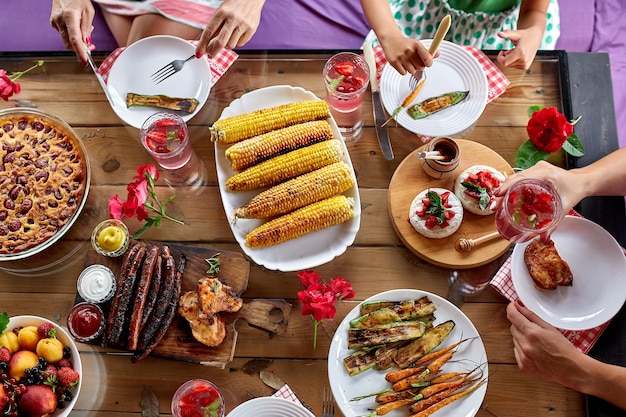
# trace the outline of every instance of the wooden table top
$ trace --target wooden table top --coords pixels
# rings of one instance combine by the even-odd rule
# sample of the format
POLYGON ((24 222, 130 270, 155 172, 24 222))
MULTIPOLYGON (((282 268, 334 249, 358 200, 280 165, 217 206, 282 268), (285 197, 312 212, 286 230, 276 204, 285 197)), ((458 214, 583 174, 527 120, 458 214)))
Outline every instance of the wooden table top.
MULTIPOLYGON (((380 152, 373 123, 370 94, 366 95, 363 112, 365 125, 361 139, 347 144, 357 177, 362 207, 361 227, 354 244, 334 260, 315 269, 323 278, 342 276, 354 285, 356 300, 338 303, 335 319, 321 322, 315 351, 312 346, 313 332, 309 317, 302 316, 296 294, 301 288, 296 272, 276 272, 251 263, 245 299, 283 298, 293 305, 287 332, 275 337, 239 321, 234 360, 224 369, 153 357, 132 365, 128 356, 79 343, 83 365, 83 387, 73 415, 139 415, 143 386, 151 387, 158 397, 161 414, 170 414, 170 399, 180 383, 198 377, 212 380, 226 396, 227 411, 249 399, 274 393, 259 379, 259 370, 268 369, 283 379, 317 416, 321 414, 322 389, 328 385, 327 356, 333 333, 343 318, 358 302, 380 292, 400 288, 415 288, 446 297, 451 270, 428 263, 407 249, 394 231, 388 209, 388 186, 397 167, 407 155, 422 145, 418 137, 398 126, 388 128, 396 158, 387 162, 380 152)), ((124 124, 115 116, 90 69, 82 69, 73 55, 36 56, 0 54, 0 67, 10 72, 27 68, 36 59, 45 59, 45 66, 20 79, 23 91, 8 102, 0 101, 0 109, 14 107, 18 98, 67 121, 84 141, 91 161, 92 179, 88 200, 79 220, 58 244, 29 261, 0 264, 0 304, 11 316, 29 314, 43 316, 64 325, 76 294, 76 280, 83 266, 89 246, 87 241, 94 226, 108 216, 107 199, 115 194, 125 195, 125 188, 139 165, 154 162, 139 142, 138 130, 124 124)), ((192 146, 207 168, 207 184, 194 191, 177 188, 172 213, 185 219, 186 226, 165 224, 146 233, 145 238, 243 253, 233 236, 221 203, 215 167, 214 152, 207 129, 230 102, 247 92, 270 85, 296 85, 324 98, 321 70, 330 53, 250 53, 242 55, 212 89, 204 109, 189 122, 192 146)), ((486 397, 478 416, 530 416, 575 417, 584 415, 584 396, 569 389, 532 378, 519 371, 514 359, 512 342, 505 313, 506 299, 489 287, 466 301, 461 308, 480 332, 488 356, 490 375, 486 397)), ((563 79, 578 74, 563 64, 566 55, 540 55, 529 71, 504 70, 511 83, 503 95, 488 105, 473 130, 465 138, 491 148, 512 165, 517 148, 526 138, 527 108, 532 105, 557 106, 567 113, 579 110, 583 99, 568 87, 581 80, 563 79)), ((602 137, 597 146, 579 133, 588 151, 584 164, 617 147, 615 137, 602 137)), ((588 103, 577 130, 593 129, 593 104, 588 103)), ((551 160, 558 164, 572 166, 561 154, 551 160)), ((602 53, 583 62, 600 62, 604 59, 602 53)), ((158 190, 164 197, 172 192, 164 185, 158 190)), ((590 203, 590 214, 596 206, 590 203)))

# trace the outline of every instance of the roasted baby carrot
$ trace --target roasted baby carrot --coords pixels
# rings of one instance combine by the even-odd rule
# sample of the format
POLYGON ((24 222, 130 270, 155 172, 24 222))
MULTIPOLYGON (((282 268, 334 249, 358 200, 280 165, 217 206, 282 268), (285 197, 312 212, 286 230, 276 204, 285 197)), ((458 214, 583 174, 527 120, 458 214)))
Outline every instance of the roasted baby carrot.
POLYGON ((486 380, 482 380, 482 381, 470 388, 466 390, 450 396, 430 406, 424 410, 417 413, 411 415, 410 417, 428 417, 445 406, 470 394, 476 390, 486 382, 486 380))

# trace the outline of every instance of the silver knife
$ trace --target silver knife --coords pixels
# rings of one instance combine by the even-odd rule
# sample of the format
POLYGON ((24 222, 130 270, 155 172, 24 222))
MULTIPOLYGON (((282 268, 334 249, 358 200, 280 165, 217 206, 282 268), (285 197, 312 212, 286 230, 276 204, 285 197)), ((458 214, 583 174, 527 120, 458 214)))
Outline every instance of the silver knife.
POLYGON ((385 159, 390 160, 394 160, 394 155, 391 146, 387 128, 382 126, 386 119, 385 113, 382 105, 377 78, 376 64, 371 44, 367 42, 363 44, 363 49, 364 57, 369 67, 370 73, 370 83, 372 94, 372 100, 374 120, 379 144, 385 159))
POLYGON ((108 100, 112 107, 115 106, 115 102, 111 96, 108 87, 104 81, 104 79, 100 73, 99 73, 92 56, 90 51, 88 47, 86 47, 88 62, 96 77, 108 100))

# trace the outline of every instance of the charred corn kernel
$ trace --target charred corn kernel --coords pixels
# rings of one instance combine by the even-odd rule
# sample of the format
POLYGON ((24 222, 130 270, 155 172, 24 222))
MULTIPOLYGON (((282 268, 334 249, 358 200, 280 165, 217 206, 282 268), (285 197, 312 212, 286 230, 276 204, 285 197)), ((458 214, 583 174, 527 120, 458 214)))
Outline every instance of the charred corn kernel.
POLYGON ((253 248, 260 248, 279 244, 306 234, 342 223, 352 218, 354 214, 353 208, 354 200, 343 195, 338 195, 303 207, 292 212, 268 221, 246 235, 246 246, 253 248))
POLYGON ((276 184, 323 167, 332 163, 340 161, 343 155, 343 149, 339 140, 333 139, 301 148, 262 162, 232 176, 226 182, 226 188, 231 191, 246 191, 276 184))
POLYGON ((321 168, 274 186, 267 190, 260 193, 250 200, 248 204, 235 210, 235 216, 242 218, 254 218, 261 219, 275 217, 292 211, 307 205, 344 192, 354 185, 355 181, 347 164, 341 161, 321 168))
POLYGON ((272 107, 259 110, 218 120, 210 127, 211 141, 219 141, 227 144, 233 143, 281 128, 308 121, 326 119, 330 117, 328 105, 324 100, 306 100, 272 107))
POLYGON ((330 139, 332 135, 331 125, 325 120, 320 120, 301 123, 291 126, 273 131, 247 139, 234 144, 225 150, 225 157, 230 160, 234 171, 240 171, 275 156, 315 143, 330 139))

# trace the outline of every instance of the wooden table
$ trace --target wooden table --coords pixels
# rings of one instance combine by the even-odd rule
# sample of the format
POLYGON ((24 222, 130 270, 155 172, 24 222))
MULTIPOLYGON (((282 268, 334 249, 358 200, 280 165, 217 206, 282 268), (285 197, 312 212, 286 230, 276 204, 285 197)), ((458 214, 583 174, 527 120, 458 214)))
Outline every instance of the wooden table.
MULTIPOLYGON (((414 135, 400 127, 389 128, 396 159, 387 162, 380 152, 373 125, 369 93, 364 106, 365 126, 361 140, 347 145, 357 175, 363 210, 361 228, 354 243, 343 255, 315 269, 323 278, 342 276, 354 285, 357 300, 339 303, 336 318, 321 322, 316 351, 312 347, 313 328, 308 317, 301 316, 296 294, 301 287, 295 273, 280 273, 252 264, 246 298, 283 298, 294 304, 287 333, 274 337, 240 322, 235 358, 224 370, 152 357, 132 365, 128 357, 83 344, 79 345, 84 369, 83 388, 73 415, 139 415, 143 386, 150 386, 158 397, 161 413, 168 414, 172 394, 182 382, 198 376, 215 382, 226 396, 228 410, 253 397, 272 395, 273 390, 261 383, 259 371, 266 368, 282 378, 318 416, 321 412, 322 389, 328 385, 327 352, 336 326, 357 302, 381 291, 400 288, 417 288, 446 297, 450 270, 427 263, 409 251, 394 232, 387 210, 387 191, 391 177, 403 158, 422 144, 414 135)), ((46 317, 63 325, 75 297, 76 279, 81 271, 92 227, 107 216, 106 199, 117 193, 125 196, 125 187, 139 165, 153 162, 140 144, 137 130, 122 123, 111 110, 92 72, 83 70, 73 55, 34 56, 0 54, 0 67, 10 72, 27 68, 37 59, 45 59, 46 65, 22 78, 22 92, 8 102, 0 102, 0 109, 16 106, 14 99, 24 100, 69 122, 83 139, 91 159, 92 185, 82 216, 60 243, 24 265, 0 265, 0 306, 11 315, 32 314, 46 317), (20 269, 46 264, 71 252, 65 261, 51 268, 29 274, 19 274, 20 269)), ((515 151, 526 138, 527 108, 531 105, 558 106, 569 118, 584 115, 576 129, 588 153, 578 161, 566 161, 562 154, 552 159, 554 163, 570 166, 587 164, 617 147, 611 96, 602 97, 610 88, 607 54, 568 54, 556 52, 540 55, 529 71, 504 70, 511 83, 506 93, 490 104, 467 138, 492 148, 513 165, 515 151)), ((243 94, 265 86, 282 84, 300 86, 324 98, 321 68, 331 53, 307 53, 243 54, 213 88, 204 109, 189 123, 193 148, 204 162, 208 173, 207 185, 193 198, 183 198, 185 190, 178 190, 173 213, 184 216, 186 226, 163 225, 146 233, 146 238, 239 252, 220 202, 213 151, 207 129, 229 103, 243 94)), ((505 312, 506 300, 490 288, 466 301, 462 309, 479 330, 486 348, 490 369, 489 387, 480 416, 533 416, 572 417, 585 415, 582 395, 567 388, 528 377, 517 370, 505 312)), ((624 208, 622 199, 597 199, 581 205, 581 213, 605 225, 624 245, 623 226, 624 208), (617 214, 607 220, 606 211, 617 214)), ((163 195, 168 195, 170 189, 161 186, 163 195)))

